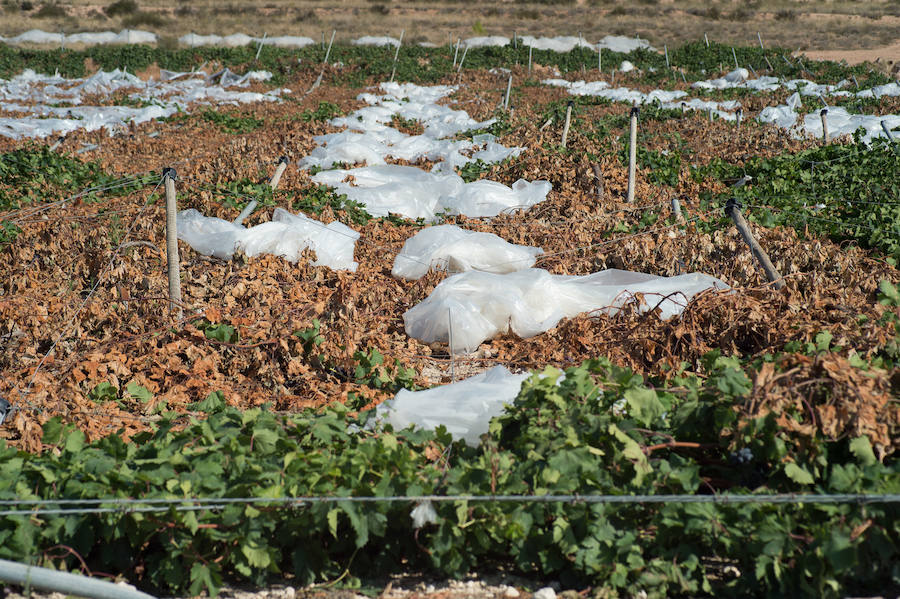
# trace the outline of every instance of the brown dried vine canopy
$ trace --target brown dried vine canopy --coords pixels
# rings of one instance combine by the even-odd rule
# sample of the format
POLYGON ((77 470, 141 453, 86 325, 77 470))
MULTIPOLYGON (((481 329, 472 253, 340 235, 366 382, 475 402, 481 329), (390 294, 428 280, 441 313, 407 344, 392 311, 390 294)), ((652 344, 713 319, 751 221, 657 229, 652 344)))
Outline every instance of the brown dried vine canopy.
MULTIPOLYGON (((41 423, 59 414, 94 438, 119 431, 124 438, 147 427, 160 407, 188 413, 189 405, 220 389, 229 404, 244 408, 266 404, 288 412, 354 397, 372 406, 391 395, 353 382, 354 352, 376 348, 390 362, 413 368, 421 386, 450 381, 446 348, 430 347, 406 336, 401 314, 425 297, 444 276, 436 272, 417 282, 395 280, 390 273, 395 254, 418 226, 376 219, 363 226, 356 248, 357 272, 339 272, 269 256, 225 262, 207 258, 181 243, 182 290, 188 322, 175 326, 166 304, 164 202, 146 203, 153 190, 149 189, 95 203, 64 203, 17 223, 23 230, 15 242, 0 248, 0 393, 20 408, 0 430, 7 443, 32 451, 41 451, 41 423), (154 393, 151 402, 94 402, 87 394, 104 381, 120 389, 133 381, 154 393), (297 332, 308 329, 320 321, 324 343, 317 349, 336 366, 327 371, 305 357, 297 332), (228 344, 205 337, 194 317, 235 327, 240 341, 228 344), (115 252, 121 241, 141 242, 115 252)), ((519 159, 494 167, 484 176, 509 184, 519 178, 550 180, 554 185, 547 201, 526 212, 504 215, 491 221, 457 218, 458 225, 497 234, 514 243, 542 247, 548 255, 537 264, 557 274, 585 274, 611 267, 664 275, 695 271, 717 276, 733 287, 732 293, 704 293, 689 304, 683 316, 669 321, 625 309, 614 317, 581 314, 530 340, 507 335, 485 342, 474 355, 456 360, 471 372, 500 363, 514 369, 569 366, 602 354, 639 372, 664 376, 686 362, 691 370, 707 351, 754 356, 776 352, 791 340, 809 341, 825 329, 844 350, 813 358, 792 354, 761 369, 743 411, 749 416, 775 412, 784 427, 801 435, 813 434, 812 425, 828 437, 867 434, 887 452, 897 448, 900 416, 891 388, 899 373, 872 369, 864 373, 848 366, 849 349, 866 358, 891 340, 892 330, 877 323, 886 308, 876 302, 878 281, 900 279, 896 269, 860 249, 802 235, 790 228, 752 228, 789 284, 780 293, 765 285, 765 280, 733 226, 700 227, 721 217, 698 209, 701 186, 683 173, 678 188, 653 188, 639 172, 638 206, 663 210, 671 197, 679 197, 689 222, 683 227, 650 226, 638 237, 615 231, 617 226, 637 224, 643 212, 624 203, 627 172, 615 155, 573 128, 566 153, 555 150, 561 132, 556 124, 540 132, 542 105, 566 97, 561 89, 523 86, 509 131, 499 141, 527 148, 519 159), (587 151, 600 156, 606 196, 598 202, 592 166, 580 157, 587 151), (814 412, 813 425, 799 424, 789 416, 796 410, 814 412)), ((176 164, 180 205, 232 220, 237 211, 216 201, 205 186, 270 175, 279 155, 292 159, 279 189, 300 190, 309 185, 308 175, 294 165, 315 147, 313 137, 334 128, 296 117, 326 99, 348 112, 359 107, 356 89, 324 86, 291 102, 252 105, 239 109, 264 120, 265 126, 247 135, 229 135, 200 119, 139 125, 129 135, 77 132, 66 137, 61 149, 72 153, 84 141, 100 145, 86 156, 113 173, 134 173, 176 164)), ((798 149, 809 142, 794 141, 772 127, 749 125, 736 137, 730 125, 697 115, 667 123, 647 122, 649 137, 663 128, 678 131, 702 163, 718 157, 731 162, 798 149)), ((454 99, 475 118, 489 117, 505 87, 505 79, 482 72, 467 74, 454 99)), ((623 105, 583 107, 585 119, 628 110, 623 105)), ((347 216, 326 209, 319 217, 324 223, 347 216)), ((262 223, 271 212, 259 209, 246 224, 262 223)), ((0 152, 21 144, 2 139, 0 152)), ((307 90, 311 81, 302 80, 290 87, 307 90)))

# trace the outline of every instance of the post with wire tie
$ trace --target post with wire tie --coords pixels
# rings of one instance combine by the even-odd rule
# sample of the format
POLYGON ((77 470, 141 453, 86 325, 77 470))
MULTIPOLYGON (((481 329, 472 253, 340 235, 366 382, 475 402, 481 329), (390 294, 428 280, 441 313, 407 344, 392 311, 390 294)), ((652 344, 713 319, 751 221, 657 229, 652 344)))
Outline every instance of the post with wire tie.
POLYGON ((565 149, 567 142, 567 138, 570 126, 571 117, 573 106, 573 101, 569 100, 567 104, 565 120, 564 125, 561 142, 561 147, 565 149))
POLYGON ((743 114, 743 110, 739 107, 736 112, 736 126, 739 131, 740 128, 743 114))
POLYGON ((823 143, 828 145, 829 141, 829 135, 827 121, 828 108, 823 108, 820 112, 821 119, 823 131, 823 143))
MULTIPOLYGON (((273 191, 277 188, 281 178, 286 169, 288 163, 288 159, 286 156, 282 156, 279 160, 275 172, 270 180, 268 184, 273 191)), ((233 224, 240 226, 245 219, 250 216, 259 203, 254 199, 249 202, 239 215, 233 222, 233 224)))
POLYGON ((166 195, 166 239, 170 310, 176 306, 179 321, 183 318, 183 312, 180 279, 180 264, 178 251, 176 222, 177 216, 177 209, 175 185, 176 171, 170 167, 163 169, 163 177, 166 195))
POLYGON ((630 112, 630 130, 628 184, 627 191, 627 203, 634 203, 635 187, 636 159, 637 127, 639 108, 635 100, 630 112))
POLYGON ((778 290, 782 289, 785 285, 783 278, 773 265, 768 255, 753 236, 748 224, 744 218, 740 211, 740 205, 735 198, 730 198, 726 204, 725 209, 726 215, 730 217, 738 230, 744 241, 750 248, 752 253, 763 269, 768 280, 778 290))

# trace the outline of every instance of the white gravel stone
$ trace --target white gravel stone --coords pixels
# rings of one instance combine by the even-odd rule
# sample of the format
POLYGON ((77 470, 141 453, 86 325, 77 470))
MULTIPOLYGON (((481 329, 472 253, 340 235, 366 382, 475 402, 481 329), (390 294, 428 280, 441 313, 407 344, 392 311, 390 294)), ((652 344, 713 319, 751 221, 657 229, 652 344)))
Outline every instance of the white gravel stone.
POLYGON ((556 592, 550 587, 545 587, 540 589, 533 594, 533 599, 556 599, 556 592))

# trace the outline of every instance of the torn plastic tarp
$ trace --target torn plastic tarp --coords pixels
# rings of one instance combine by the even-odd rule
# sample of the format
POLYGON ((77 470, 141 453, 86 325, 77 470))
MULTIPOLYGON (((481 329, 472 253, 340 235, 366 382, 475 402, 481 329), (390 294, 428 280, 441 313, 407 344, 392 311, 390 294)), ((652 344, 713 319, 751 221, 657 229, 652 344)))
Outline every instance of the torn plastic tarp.
POLYGON ((485 128, 493 123, 494 119, 481 122, 475 121, 464 110, 456 110, 436 102, 456 90, 450 86, 436 86, 426 87, 409 84, 385 83, 381 87, 385 95, 361 94, 359 99, 371 104, 346 116, 334 118, 330 124, 347 130, 315 137, 318 146, 298 163, 301 168, 331 168, 336 164, 364 164, 370 166, 383 164, 390 158, 415 162, 423 158, 437 163, 432 170, 447 172, 473 161, 496 162, 519 155, 524 148, 508 148, 496 142, 495 137, 482 135, 472 140, 451 138, 462 131, 485 128), (424 131, 421 135, 408 135, 388 125, 395 116, 422 123, 424 131))
POLYGON ((397 431, 414 425, 431 431, 443 425, 455 439, 461 439, 471 446, 478 445, 480 436, 487 432, 491 418, 498 416, 503 412, 504 405, 513 403, 519 392, 522 382, 531 377, 530 373, 514 374, 501 365, 459 382, 416 392, 402 390, 392 399, 384 402, 376 407, 376 419, 389 424, 397 431))
POLYGON ((431 269, 444 270, 453 273, 476 270, 501 274, 529 268, 534 264, 536 256, 544 252, 539 248, 512 244, 494 234, 467 230, 454 225, 439 225, 423 229, 405 242, 401 251, 395 258, 392 271, 393 276, 417 281, 431 269))
POLYGON ((682 100, 687 96, 687 92, 680 90, 653 90, 646 93, 625 87, 611 88, 607 82, 603 81, 586 82, 582 80, 572 82, 561 79, 549 79, 541 81, 543 84, 567 88, 568 94, 582 96, 593 96, 605 98, 612 101, 645 104, 659 103, 661 108, 676 109, 685 108, 691 110, 711 110, 721 118, 728 120, 735 120, 736 116, 732 111, 739 107, 740 103, 734 100, 722 101, 706 101, 696 98, 682 100))
POLYGON ((195 209, 182 210, 177 216, 177 225, 178 238, 186 242, 199 253, 225 259, 231 259, 234 253, 239 250, 251 257, 263 254, 271 254, 283 257, 291 262, 297 262, 305 249, 312 249, 316 254, 315 266, 327 266, 336 270, 344 269, 355 271, 359 265, 353 260, 356 240, 360 237, 359 233, 337 221, 326 225, 300 213, 294 214, 276 207, 271 221, 247 228, 219 218, 204 216, 195 209))
POLYGON ((139 123, 169 116, 193 103, 233 104, 262 101, 277 101, 280 94, 289 90, 276 89, 265 93, 238 91, 225 88, 247 86, 249 82, 269 79, 272 75, 265 71, 253 71, 239 77, 226 69, 212 78, 204 72, 183 73, 161 72, 161 81, 144 81, 132 74, 117 69, 110 72, 100 71, 84 79, 72 79, 38 74, 31 70, 26 70, 8 81, 0 80, 0 100, 14 100, 15 103, 0 102, 0 110, 27 113, 25 117, 0 117, 0 136, 14 138, 42 138, 82 129, 89 131, 105 128, 111 133, 129 123, 139 123), (121 89, 136 89, 129 98, 143 100, 153 105, 140 107, 120 106, 82 106, 82 96, 87 94, 110 95, 121 89), (52 105, 63 102, 74 106, 61 107, 52 105))
POLYGON ((352 40, 351 44, 363 46, 374 46, 378 47, 391 46, 395 47, 400 45, 400 41, 399 39, 387 36, 362 36, 362 37, 352 40))
POLYGON ((109 31, 94 33, 90 32, 67 35, 60 33, 52 33, 37 29, 32 29, 14 37, 2 39, 9 44, 29 43, 38 44, 50 44, 57 45, 78 43, 83 44, 111 44, 115 43, 130 44, 157 43, 157 35, 148 31, 125 29, 117 33, 109 31))
POLYGON ((460 176, 450 173, 430 173, 414 167, 395 165, 381 165, 347 170, 340 169, 323 171, 311 177, 314 182, 332 186, 352 200, 363 204, 368 212, 374 216, 386 216, 391 213, 414 219, 421 218, 433 222, 439 212, 477 217, 493 217, 505 211, 528 208, 545 200, 552 187, 548 181, 529 182, 519 179, 511 187, 485 179, 466 184, 460 176), (352 178, 352 183, 346 179, 352 178))
POLYGON ((663 319, 680 314, 692 296, 706 289, 726 289, 727 285, 718 279, 704 274, 694 273, 665 277, 613 269, 584 276, 553 275, 545 270, 533 268, 502 275, 473 271, 454 275, 442 281, 426 299, 403 314, 407 335, 426 343, 438 342, 447 343, 449 338, 448 322, 452 323, 452 351, 472 351, 485 340, 510 331, 523 338, 532 337, 555 327, 561 319, 582 313, 598 311, 612 315, 627 303, 636 303, 641 311, 658 308, 663 319))
MULTIPOLYGON (((885 136, 882 124, 890 130, 900 127, 900 115, 874 115, 852 114, 842 107, 829 107, 826 118, 830 137, 848 134, 853 135, 857 129, 863 128, 862 142, 868 144, 875 138, 885 136)), ((820 109, 804 115, 801 121, 797 109, 803 105, 799 93, 795 92, 787 100, 785 105, 764 108, 758 117, 759 122, 772 123, 784 129, 796 128, 798 136, 808 135, 821 138, 823 133, 820 109)))

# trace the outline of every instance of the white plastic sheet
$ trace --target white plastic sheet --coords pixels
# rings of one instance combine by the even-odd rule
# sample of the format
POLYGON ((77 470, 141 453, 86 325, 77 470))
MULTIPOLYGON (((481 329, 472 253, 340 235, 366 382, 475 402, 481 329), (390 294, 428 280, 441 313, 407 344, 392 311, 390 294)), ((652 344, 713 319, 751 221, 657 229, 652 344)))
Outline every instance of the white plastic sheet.
POLYGON ((387 36, 363 36, 352 41, 354 45, 383 47, 386 46, 393 46, 395 47, 400 45, 400 41, 399 39, 387 36))
POLYGON ((19 44, 23 43, 60 45, 65 44, 87 44, 91 45, 104 44, 152 44, 157 42, 156 34, 146 31, 125 29, 117 33, 111 31, 78 33, 69 35, 47 32, 37 29, 33 29, 10 38, 3 38, 7 44, 19 44))
POLYGON ((280 256, 291 262, 297 262, 305 249, 312 249, 316 254, 314 265, 327 266, 336 270, 344 269, 355 271, 359 265, 352 259, 359 233, 337 221, 325 225, 300 213, 294 214, 280 208, 275 208, 272 221, 247 228, 219 218, 204 216, 194 209, 182 210, 177 216, 178 238, 186 242, 199 253, 225 259, 231 259, 236 251, 241 251, 251 257, 263 254, 271 254, 280 256))
POLYGON ((482 36, 465 39, 461 43, 461 47, 475 48, 484 47, 502 47, 507 45, 511 42, 510 38, 502 36, 482 36))
POLYGON ((564 87, 570 95, 602 97, 615 102, 637 103, 641 104, 658 102, 662 108, 677 109, 683 107, 690 110, 711 110, 721 118, 733 121, 736 117, 732 111, 739 107, 740 103, 734 100, 724 101, 706 101, 696 98, 682 100, 687 96, 687 92, 680 90, 653 90, 646 93, 624 87, 611 88, 607 82, 603 81, 586 82, 582 80, 572 82, 561 79, 549 79, 541 81, 543 84, 564 87))
POLYGON ((493 123, 493 119, 481 122, 475 121, 466 112, 436 103, 456 89, 450 86, 423 87, 412 84, 384 83, 381 87, 384 95, 362 94, 358 97, 370 105, 345 116, 333 119, 330 124, 347 129, 340 132, 316 137, 317 147, 299 162, 301 168, 331 168, 338 163, 374 166, 384 164, 389 157, 413 162, 423 159, 437 162, 434 171, 449 172, 474 160, 495 162, 519 155, 523 148, 508 148, 496 142, 493 137, 476 141, 452 139, 458 132, 486 127, 493 123), (425 131, 420 135, 408 135, 388 126, 395 116, 422 123, 425 131))
POLYGON ((335 187, 339 193, 346 194, 348 198, 364 205, 367 211, 374 216, 386 216, 391 213, 414 219, 421 218, 432 222, 440 212, 478 217, 493 217, 504 211, 528 208, 545 200, 552 186, 548 181, 528 182, 520 179, 510 187, 497 182, 481 180, 466 184, 459 175, 428 172, 414 167, 395 165, 382 165, 347 170, 341 169, 323 171, 311 177, 314 182, 335 187))
POLYGON ((544 252, 539 248, 512 244, 494 234, 467 230, 454 225, 439 225, 423 229, 405 242, 401 251, 395 258, 392 271, 393 276, 410 280, 417 280, 424 276, 430 269, 443 270, 453 273, 476 270, 501 274, 532 267, 535 261, 535 257, 544 252))
POLYGON ((713 277, 697 273, 668 277, 611 269, 584 276, 553 275, 545 270, 533 268, 502 275, 473 271, 454 275, 442 281, 426 299, 406 312, 403 317, 407 334, 426 343, 438 342, 447 343, 449 339, 449 325, 452 324, 452 351, 472 351, 485 340, 510 331, 523 338, 531 337, 555 327, 561 319, 586 312, 598 311, 613 315, 626 303, 635 302, 641 311, 659 308, 661 317, 666 319, 681 313, 692 296, 706 289, 726 289, 727 285, 713 277))
POLYGON ((456 383, 416 392, 402 390, 392 399, 384 402, 376 407, 376 418, 392 425, 395 430, 404 429, 412 425, 432 431, 443 424, 454 438, 464 440, 470 447, 479 444, 479 437, 488 431, 490 419, 501 414, 505 405, 513 404, 522 384, 531 374, 513 374, 501 365, 492 369, 456 383))
POLYGON ((144 81, 129 72, 117 70, 109 72, 100 71, 84 79, 66 79, 57 75, 49 76, 27 70, 7 81, 0 79, 0 111, 11 111, 28 113, 23 117, 0 117, 0 136, 14 138, 42 138, 82 129, 89 131, 105 128, 111 133, 129 123, 138 123, 169 116, 193 103, 220 104, 233 104, 263 101, 277 101, 284 90, 278 89, 264 93, 241 91, 232 88, 248 86, 250 81, 263 81, 271 78, 271 73, 256 70, 240 77, 225 69, 212 77, 203 72, 183 73, 161 72, 159 81, 144 81), (143 100, 153 105, 138 108, 126 106, 82 106, 83 96, 90 94, 108 96, 121 89, 134 89, 129 98, 143 100), (61 107, 52 105, 63 102, 74 106, 61 107))

